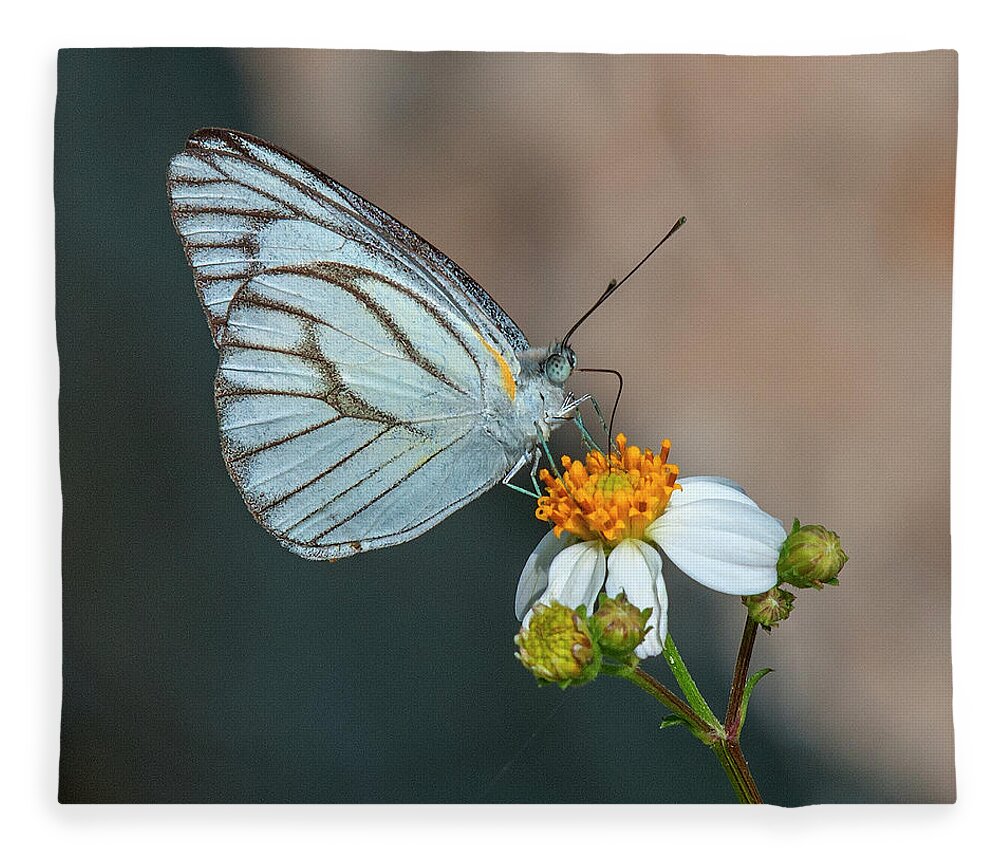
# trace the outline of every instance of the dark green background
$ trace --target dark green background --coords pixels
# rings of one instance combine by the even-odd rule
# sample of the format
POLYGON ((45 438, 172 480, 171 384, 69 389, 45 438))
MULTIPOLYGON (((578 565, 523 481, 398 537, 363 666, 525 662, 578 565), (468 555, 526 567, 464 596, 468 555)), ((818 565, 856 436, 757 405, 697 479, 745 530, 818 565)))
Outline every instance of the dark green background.
MULTIPOLYGON (((57 317, 61 372, 61 463, 64 499, 64 694, 59 798, 65 802, 586 802, 731 802, 731 791, 713 756, 681 730, 659 731, 660 710, 638 692, 608 678, 579 690, 538 689, 512 656, 512 600, 519 567, 543 532, 525 498, 497 489, 413 543, 329 565, 305 561, 286 552, 252 521, 222 464, 211 394, 216 356, 168 210, 164 186, 166 164, 193 129, 210 124, 256 131, 232 56, 214 50, 71 50, 60 52, 56 133, 57 317)), ((766 798, 784 804, 907 799, 905 786, 862 781, 813 749, 780 744, 781 726, 752 714, 744 745, 766 798)), ((739 624, 721 638, 704 637, 698 608, 706 593, 680 575, 670 581, 671 602, 686 609, 672 618, 672 631, 711 702, 724 700, 739 624)), ((767 711, 766 680, 754 707, 767 711)))

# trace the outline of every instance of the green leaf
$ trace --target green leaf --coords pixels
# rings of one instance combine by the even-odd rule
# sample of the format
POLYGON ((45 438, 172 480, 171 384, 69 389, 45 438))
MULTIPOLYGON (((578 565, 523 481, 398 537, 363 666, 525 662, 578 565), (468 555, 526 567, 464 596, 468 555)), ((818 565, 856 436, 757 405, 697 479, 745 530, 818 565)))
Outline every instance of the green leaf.
POLYGON ((721 729, 722 725, 714 715, 689 672, 671 636, 668 634, 665 639, 663 655, 686 699, 696 714, 710 726, 717 729, 721 729))
POLYGON ((739 721, 737 729, 737 739, 742 730, 746 717, 749 701, 754 688, 761 678, 773 671, 771 668, 764 668, 752 674, 748 679, 745 686, 740 709, 739 721))
POLYGON ((718 741, 718 737, 708 733, 704 733, 685 718, 680 716, 671 716, 662 720, 659 728, 663 729, 675 726, 682 726, 686 728, 690 731, 694 738, 710 747, 718 741))

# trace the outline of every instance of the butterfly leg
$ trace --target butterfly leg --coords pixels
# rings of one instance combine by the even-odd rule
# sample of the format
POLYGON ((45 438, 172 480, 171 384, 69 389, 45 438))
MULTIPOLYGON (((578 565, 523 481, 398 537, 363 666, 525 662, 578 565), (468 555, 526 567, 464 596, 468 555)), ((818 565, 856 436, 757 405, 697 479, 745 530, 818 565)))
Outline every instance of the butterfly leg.
POLYGON ((542 453, 537 446, 531 453, 531 470, 529 474, 531 475, 531 484, 535 489, 535 497, 542 496, 542 486, 538 482, 538 465, 541 461, 542 457, 542 453))
POLYGON ((595 413, 605 435, 610 438, 609 430, 597 400, 593 395, 588 394, 574 400, 567 400, 560 415, 568 417, 569 412, 573 411, 573 420, 581 434, 585 446, 590 450, 596 450, 601 449, 584 424, 579 407, 585 402, 589 402, 595 413))
POLYGON ((536 447, 531 455, 524 453, 514 466, 502 480, 500 484, 534 499, 536 499, 541 495, 541 490, 536 479, 535 475, 540 457, 540 453, 536 447), (529 490, 513 483, 514 478, 529 462, 529 455, 531 459, 530 475, 535 492, 529 490))
POLYGON ((542 493, 541 487, 538 481, 537 474, 540 461, 541 453, 538 447, 534 447, 532 455, 533 460, 530 472, 531 480, 536 493, 536 497, 540 497, 542 493))
POLYGON ((590 400, 591 405, 600 423, 603 432, 610 440, 610 430, 601 410, 598 402, 596 398, 591 397, 590 400))
POLYGON ((599 447, 584 424, 580 410, 578 408, 574 414, 573 421, 580 433, 586 451, 595 450, 599 447))
MULTIPOLYGON (((538 430, 538 446, 543 450, 553 474, 561 480, 562 474, 557 465, 548 446, 545 433, 541 425, 536 425, 538 430)), ((560 417, 567 417, 567 413, 564 412, 560 417)))
POLYGON ((587 394, 577 398, 567 397, 556 415, 557 418, 567 418, 584 403, 593 400, 593 395, 587 394))

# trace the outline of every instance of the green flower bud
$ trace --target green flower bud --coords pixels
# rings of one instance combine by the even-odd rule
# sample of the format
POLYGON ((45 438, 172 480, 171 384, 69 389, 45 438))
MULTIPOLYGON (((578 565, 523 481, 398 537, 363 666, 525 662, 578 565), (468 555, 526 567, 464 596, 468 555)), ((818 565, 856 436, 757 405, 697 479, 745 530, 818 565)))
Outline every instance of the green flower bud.
POLYGON ((817 524, 802 526, 796 518, 792 530, 781 548, 777 564, 778 580, 800 588, 812 587, 819 589, 825 584, 839 585, 837 576, 849 558, 842 549, 838 535, 817 524))
POLYGON ((599 673, 601 659, 600 647, 592 636, 585 619, 585 610, 582 606, 575 611, 553 600, 552 606, 535 604, 528 628, 523 627, 513 639, 519 650, 514 655, 542 683, 554 682, 563 687, 589 682, 599 673))
POLYGON ((746 607, 750 618, 768 630, 772 627, 776 627, 780 621, 786 619, 792 611, 795 594, 775 586, 768 591, 760 594, 742 597, 742 601, 746 607))
POLYGON ((605 594, 600 595, 598 608, 590 620, 590 626, 603 652, 620 659, 629 656, 643 640, 646 634, 651 628, 647 623, 652 613, 652 608, 640 610, 629 602, 623 590, 615 599, 605 594))

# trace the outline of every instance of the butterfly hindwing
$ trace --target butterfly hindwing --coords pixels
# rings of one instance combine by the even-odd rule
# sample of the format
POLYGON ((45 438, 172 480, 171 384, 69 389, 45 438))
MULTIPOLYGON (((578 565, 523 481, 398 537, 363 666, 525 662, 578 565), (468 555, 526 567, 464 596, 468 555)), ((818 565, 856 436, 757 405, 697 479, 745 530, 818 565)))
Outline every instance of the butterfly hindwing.
POLYGON ((432 305, 403 285, 345 266, 315 264, 266 270, 235 293, 222 339, 216 393, 223 447, 228 468, 255 517, 293 551, 310 558, 334 558, 416 536, 494 484, 508 468, 509 453, 481 426, 488 395, 483 379, 494 389, 499 385, 490 369, 495 362, 460 316, 432 305))

